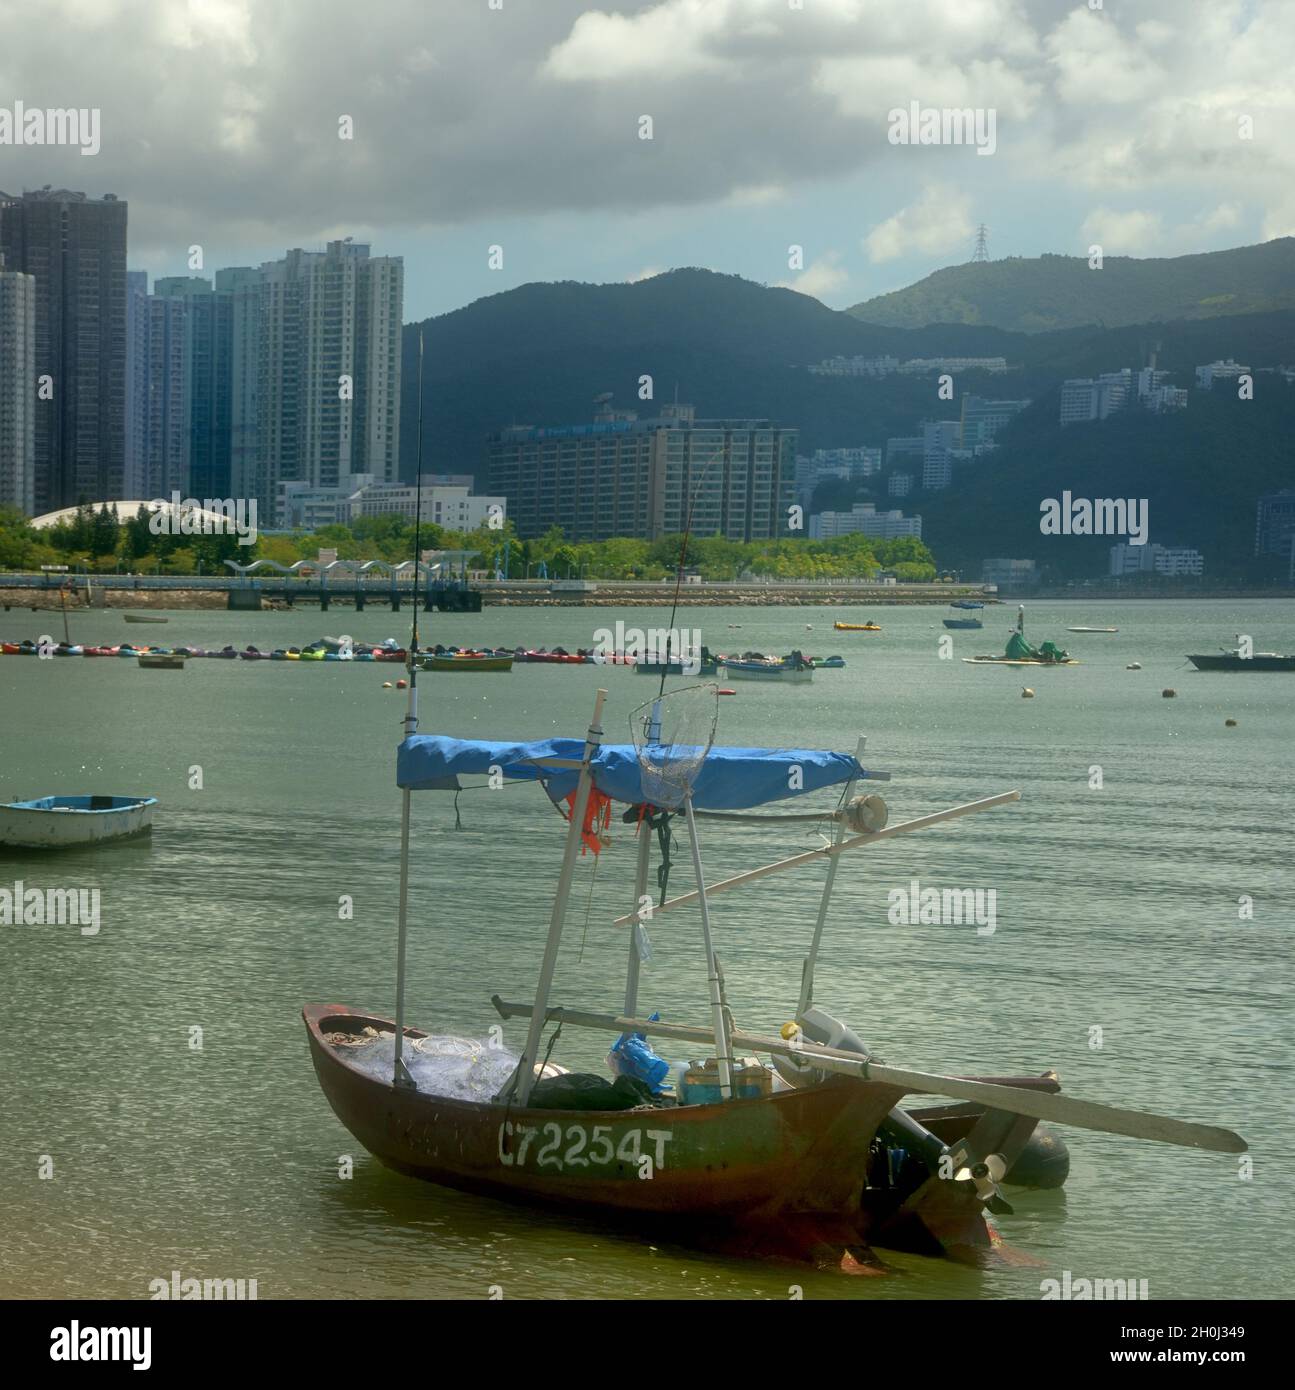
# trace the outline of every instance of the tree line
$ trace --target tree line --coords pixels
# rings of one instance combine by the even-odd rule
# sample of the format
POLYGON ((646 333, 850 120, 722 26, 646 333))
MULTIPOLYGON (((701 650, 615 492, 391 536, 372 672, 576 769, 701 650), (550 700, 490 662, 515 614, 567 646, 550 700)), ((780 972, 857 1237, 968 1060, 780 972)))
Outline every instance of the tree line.
MULTIPOLYGON (((919 539, 907 537, 886 541, 854 534, 823 541, 800 537, 744 542, 725 538, 671 535, 652 540, 620 537, 591 542, 570 542, 558 526, 539 537, 521 540, 510 523, 461 533, 424 522, 418 536, 419 549, 470 551, 469 567, 518 579, 530 577, 663 580, 674 575, 681 561, 707 581, 767 577, 787 580, 873 578, 883 571, 909 583, 935 579, 937 571, 933 555, 919 539)), ((415 525, 398 514, 362 518, 309 531, 260 533, 253 545, 241 545, 236 535, 187 536, 152 530, 146 507, 123 520, 109 502, 97 507, 83 503, 68 521, 37 531, 18 510, 0 507, 0 569, 28 571, 56 563, 87 571, 217 575, 227 573, 226 558, 244 564, 263 557, 287 566, 299 560, 317 560, 320 550, 335 550, 339 559, 361 561, 379 559, 395 564, 413 557, 415 525)))

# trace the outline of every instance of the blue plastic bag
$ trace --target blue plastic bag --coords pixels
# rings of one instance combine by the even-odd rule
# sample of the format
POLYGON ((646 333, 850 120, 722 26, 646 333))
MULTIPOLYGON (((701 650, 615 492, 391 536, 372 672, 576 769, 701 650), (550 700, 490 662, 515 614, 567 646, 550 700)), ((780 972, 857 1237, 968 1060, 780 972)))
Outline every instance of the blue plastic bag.
MULTIPOLYGON (((670 1063, 654 1052, 642 1033, 623 1034, 612 1047, 607 1058, 607 1064, 614 1074, 631 1076, 645 1083, 654 1094, 661 1094, 670 1063)), ((659 1012, 655 1012, 648 1018, 650 1022, 659 1020, 659 1012)))

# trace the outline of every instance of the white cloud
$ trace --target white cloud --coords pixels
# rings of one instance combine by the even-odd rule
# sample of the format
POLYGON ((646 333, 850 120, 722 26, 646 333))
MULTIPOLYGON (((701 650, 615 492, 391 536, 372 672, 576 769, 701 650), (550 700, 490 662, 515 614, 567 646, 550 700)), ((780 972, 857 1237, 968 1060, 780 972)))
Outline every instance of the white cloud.
POLYGON ((863 247, 872 262, 879 263, 918 253, 926 255, 941 255, 959 248, 970 248, 974 230, 970 215, 971 198, 949 184, 925 186, 918 201, 896 213, 872 229, 862 240, 863 247))
POLYGON ((819 299, 843 289, 850 281, 850 274, 840 263, 840 253, 834 250, 826 252, 792 280, 780 282, 780 288, 788 288, 819 299))
POLYGON ((1085 218, 1079 233, 1081 245, 1100 244, 1105 256, 1169 256, 1205 249, 1211 241, 1222 233, 1233 231, 1242 221, 1241 207, 1234 203, 1222 203, 1174 225, 1167 225, 1164 215, 1157 211, 1142 209, 1115 210, 1107 207, 1098 207, 1085 218))
MULTIPOLYGON (((809 0, 801 11, 780 0, 592 0, 427 5, 425 0, 386 0, 357 19, 353 0, 45 0, 40 23, 7 24, 0 49, 0 84, 11 100, 102 108, 102 153, 90 160, 75 150, 0 147, 0 188, 15 190, 51 183, 129 199, 132 247, 172 258, 201 241, 216 264, 238 259, 245 249, 317 244, 328 226, 377 226, 387 237, 467 224, 503 224, 496 236, 546 214, 679 219, 681 207, 751 207, 831 193, 878 166, 906 184, 894 199, 912 205, 874 230, 864 244, 875 262, 897 258, 905 245, 936 256, 968 245, 970 197, 992 223, 995 198, 1028 189, 1031 200, 1084 192, 1104 232, 1128 244, 1177 239, 1182 226, 1168 210, 1198 202, 1245 211, 1270 235, 1292 230, 1295 177, 1295 30, 1288 0, 1146 0, 1096 11, 1039 0, 809 0), (966 151, 889 146, 885 114, 915 99, 925 106, 994 107, 997 155, 980 161, 966 151), (354 117, 355 141, 337 140, 339 115, 354 117), (936 180, 950 186, 934 206, 920 190, 936 180), (654 140, 637 139, 639 115, 654 116, 654 140), (1254 139, 1240 138, 1241 118, 1253 119, 1254 139)), ((1182 224, 1207 238, 1249 224, 1216 220, 1182 224)), ((676 250, 639 244, 615 270, 676 250)), ((802 240, 833 235, 807 224, 802 240)))
POLYGON ((1083 243, 1100 245, 1105 256, 1136 256, 1143 255, 1162 256, 1166 254, 1166 239, 1162 217, 1159 213, 1140 210, 1119 211, 1100 206, 1087 216, 1079 232, 1083 243))

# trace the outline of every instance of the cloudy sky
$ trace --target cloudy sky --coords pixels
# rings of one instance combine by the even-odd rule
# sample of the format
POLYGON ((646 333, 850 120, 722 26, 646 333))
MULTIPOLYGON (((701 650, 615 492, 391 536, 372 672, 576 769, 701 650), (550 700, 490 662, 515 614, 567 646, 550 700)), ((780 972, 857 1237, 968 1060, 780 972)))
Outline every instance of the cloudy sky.
POLYGON ((988 223, 990 256, 1068 254, 1175 255, 1295 235, 1295 4, 1290 0, 601 0, 232 0, 0 0, 0 107, 98 107, 102 111, 101 152, 0 145, 0 190, 56 185, 128 199, 131 264, 157 274, 185 273, 189 246, 202 245, 205 269, 254 262, 349 233, 406 260, 406 319, 437 313, 530 280, 626 281, 679 265, 699 265, 798 288, 840 308, 970 257, 976 223, 988 223), (997 149, 988 157, 971 148, 890 144, 887 113, 916 101, 924 107, 993 108, 997 149), (790 246, 803 246, 803 269, 789 266, 790 246), (502 247, 502 269, 489 268, 490 247, 502 247), (353 122, 353 140, 338 138, 343 116, 353 122))

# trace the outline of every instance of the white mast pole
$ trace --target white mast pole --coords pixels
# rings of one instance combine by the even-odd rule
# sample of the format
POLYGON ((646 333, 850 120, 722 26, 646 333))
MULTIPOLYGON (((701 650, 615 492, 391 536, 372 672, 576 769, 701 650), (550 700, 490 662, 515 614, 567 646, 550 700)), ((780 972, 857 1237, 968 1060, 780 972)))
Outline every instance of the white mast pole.
MULTIPOLYGON (((410 827, 411 823, 411 789, 405 788, 403 793, 399 892, 396 988, 396 1011, 393 1068, 393 1086, 415 1088, 415 1083, 403 1059, 403 1023, 406 965, 410 827)), ((413 602, 411 638, 407 659, 409 677, 407 709, 404 721, 405 740, 417 733, 417 679, 419 574, 421 527, 423 394, 423 369, 424 347, 423 333, 420 328, 418 351, 418 420, 413 602)))
MULTIPOLYGON (((398 922, 398 934, 393 1085, 414 1088, 414 1082, 403 1060, 403 1025, 406 961, 410 826, 411 822, 411 791, 407 786, 403 792, 398 922)), ((417 690, 411 667, 411 677, 407 710, 404 721, 404 734, 406 739, 417 732, 417 690)))
MULTIPOLYGON (((798 1017, 812 1004, 814 972, 840 857, 835 855, 830 857, 811 946, 803 967, 801 991, 797 1009, 798 1017)), ((846 829, 846 812, 858 780, 857 769, 846 786, 843 803, 843 812, 835 827, 834 843, 839 846, 845 837, 846 829)), ((866 737, 858 737, 855 753, 855 763, 861 764, 866 743, 866 737)))
POLYGON ((690 793, 684 797, 684 809, 688 827, 694 871, 698 888, 696 895, 700 905, 703 941, 707 964, 708 984, 717 1057, 717 1065, 721 1097, 726 1100, 732 1098, 732 1048, 725 1017, 718 969, 711 938, 708 905, 697 830, 690 793))
POLYGON ((535 1079, 535 1066, 560 944, 577 854, 581 841, 581 829, 592 783, 591 762, 602 741, 601 717, 607 690, 598 689, 592 721, 587 734, 573 808, 571 814, 561 870, 555 897, 525 1049, 519 1063, 516 1083, 518 1105, 526 1107, 535 1079))
POLYGON ((630 921, 629 946, 625 1000, 625 1013, 631 1016, 635 1015, 640 971, 639 934, 643 929, 638 917, 647 888, 652 828, 645 816, 640 822, 635 882, 634 920, 630 921))

